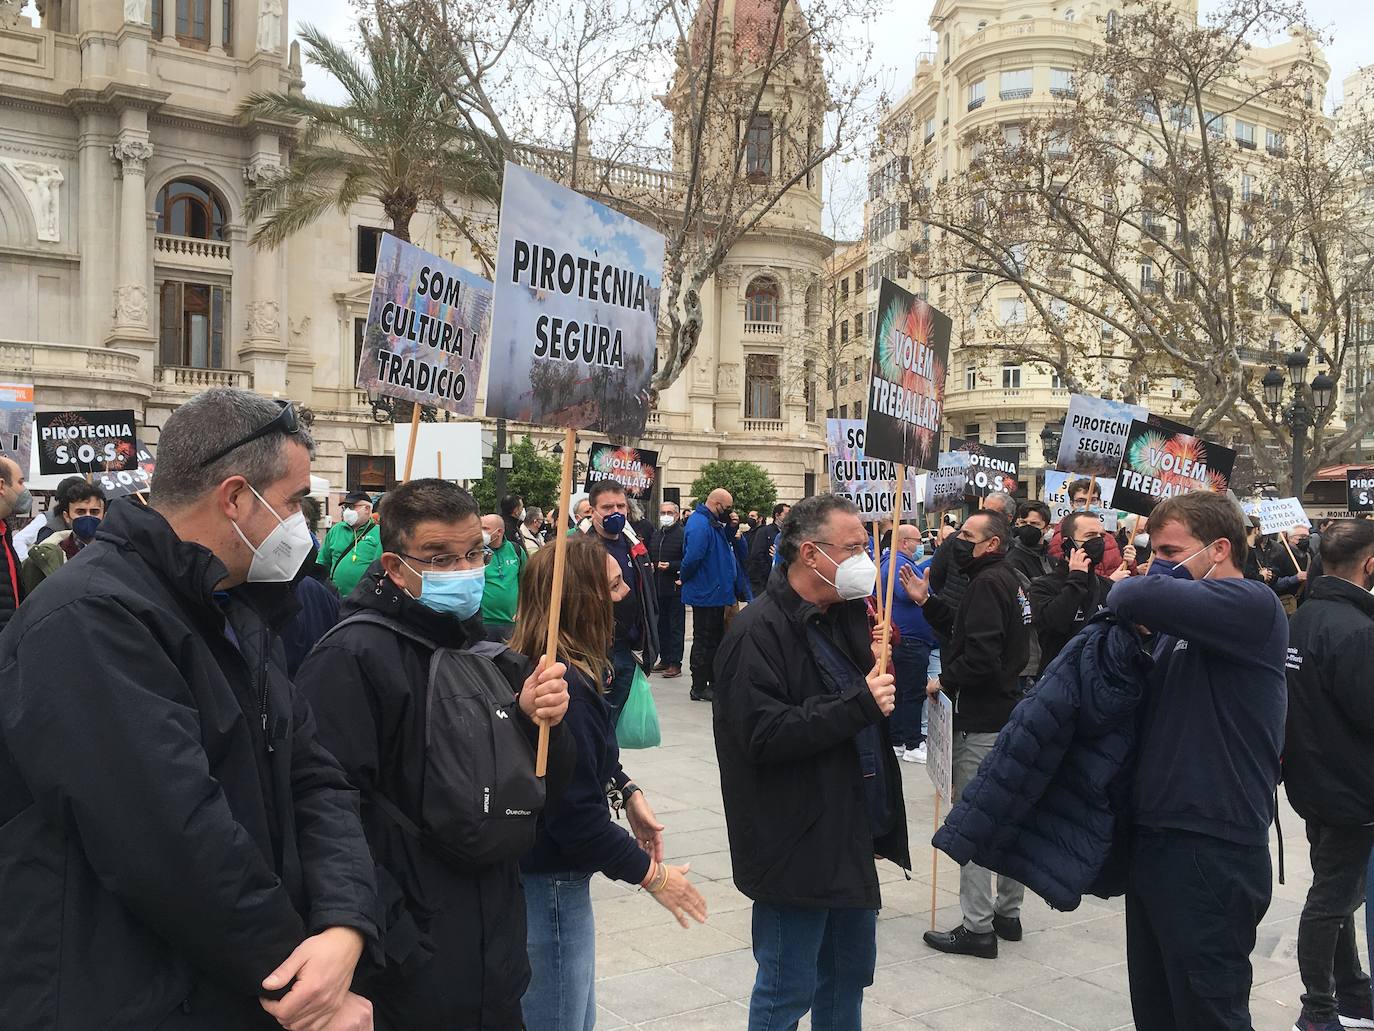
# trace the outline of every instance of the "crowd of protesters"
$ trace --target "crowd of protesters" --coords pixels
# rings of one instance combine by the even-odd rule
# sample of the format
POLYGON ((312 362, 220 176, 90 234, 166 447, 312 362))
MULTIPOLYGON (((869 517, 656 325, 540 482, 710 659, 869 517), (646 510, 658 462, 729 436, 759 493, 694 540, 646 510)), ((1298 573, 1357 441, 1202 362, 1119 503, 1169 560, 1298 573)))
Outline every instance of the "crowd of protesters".
POLYGON ((589 1030, 596 1023, 595 874, 641 887, 684 928, 708 915, 688 867, 665 862, 667 828, 627 769, 621 715, 639 678, 690 676, 689 699, 710 703, 735 885, 751 900, 755 975, 748 1028, 857 1028, 876 964, 881 861, 912 869, 901 765, 927 763, 930 708, 942 693, 953 707, 953 805, 934 843, 960 862, 960 924, 923 934, 926 948, 986 961, 1022 938, 1025 893, 1072 910, 1084 894, 1125 895, 1129 986, 1138 1029, 1250 1029, 1251 952, 1272 895, 1269 841, 1281 772, 1310 844, 1313 883, 1297 929, 1302 1031, 1374 1026, 1357 922, 1374 848, 1374 521, 1343 518, 1265 538, 1231 497, 1199 491, 1162 500, 1148 518, 1115 520, 1088 478, 1070 483, 1067 515, 993 491, 968 518, 867 527, 849 500, 829 494, 742 514, 724 485, 684 509, 665 499, 654 523, 619 483, 601 480, 548 513, 509 494, 489 513, 455 483, 421 478, 381 495, 348 492, 322 539, 309 473, 315 445, 291 406, 227 388, 190 399, 163 426, 150 497, 109 500, 83 477, 64 480, 39 519, 17 464, 0 457, 0 1028, 589 1030), (890 662, 883 663, 877 585, 893 580, 890 662), (557 635, 550 639, 558 548, 565 550, 557 635), (546 775, 534 772, 541 725, 549 727, 546 775))

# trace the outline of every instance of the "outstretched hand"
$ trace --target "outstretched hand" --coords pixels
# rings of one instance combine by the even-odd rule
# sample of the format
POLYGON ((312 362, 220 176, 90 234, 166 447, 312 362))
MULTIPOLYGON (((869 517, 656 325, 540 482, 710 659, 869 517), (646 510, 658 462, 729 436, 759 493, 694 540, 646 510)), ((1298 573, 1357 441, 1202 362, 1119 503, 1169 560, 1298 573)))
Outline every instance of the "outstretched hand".
POLYGON ((901 567, 899 574, 899 581, 909 600, 915 604, 922 606, 926 603, 930 595, 928 578, 917 571, 910 565, 901 567))

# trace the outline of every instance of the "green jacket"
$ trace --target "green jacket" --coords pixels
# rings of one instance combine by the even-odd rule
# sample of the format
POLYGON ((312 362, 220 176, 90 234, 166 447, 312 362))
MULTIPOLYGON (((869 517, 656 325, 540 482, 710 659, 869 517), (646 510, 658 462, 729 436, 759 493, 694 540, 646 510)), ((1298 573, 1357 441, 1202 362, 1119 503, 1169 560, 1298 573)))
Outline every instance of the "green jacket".
POLYGON ((382 550, 379 525, 370 520, 365 528, 355 530, 342 521, 335 523, 328 531, 318 553, 317 564, 326 570, 342 597, 347 597, 374 561, 380 557, 382 550))
POLYGON ((55 532, 30 549, 20 569, 20 581, 24 594, 28 595, 44 580, 64 564, 68 556, 61 546, 63 541, 72 535, 70 529, 55 532))
POLYGON ((486 577, 481 609, 482 621, 488 625, 513 625, 518 600, 519 578, 527 559, 524 549, 517 547, 507 539, 498 550, 494 551, 490 562, 486 567, 486 577))

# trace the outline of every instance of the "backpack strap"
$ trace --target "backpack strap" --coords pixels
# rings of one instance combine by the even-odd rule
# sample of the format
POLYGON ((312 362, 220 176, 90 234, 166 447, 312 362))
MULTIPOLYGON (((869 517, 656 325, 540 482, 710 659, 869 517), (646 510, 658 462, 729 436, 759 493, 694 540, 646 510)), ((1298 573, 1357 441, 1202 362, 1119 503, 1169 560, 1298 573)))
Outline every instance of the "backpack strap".
POLYGON ((384 627, 433 651, 437 651, 440 645, 401 622, 372 609, 361 609, 349 615, 329 629, 316 643, 316 647, 346 627, 361 624, 371 624, 384 627))

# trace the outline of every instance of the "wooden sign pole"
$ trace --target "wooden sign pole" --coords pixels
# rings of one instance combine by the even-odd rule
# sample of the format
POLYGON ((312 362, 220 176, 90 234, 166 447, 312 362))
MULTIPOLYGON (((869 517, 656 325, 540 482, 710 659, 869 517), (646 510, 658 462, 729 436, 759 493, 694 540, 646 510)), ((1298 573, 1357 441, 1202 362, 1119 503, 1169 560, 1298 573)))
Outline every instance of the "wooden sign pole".
POLYGON ((409 482, 411 476, 421 414, 421 405, 413 402, 411 424, 403 475, 401 483, 409 482))
POLYGON ((439 451, 436 456, 437 464, 437 478, 441 480, 444 478, 443 473, 443 455, 442 451, 439 451))
MULTIPOLYGON (((938 877, 938 850, 932 845, 932 872, 930 918, 932 931, 936 930, 937 887, 938 877)), ((937 831, 940 826, 940 795, 937 789, 935 793, 934 816, 934 825, 937 831)))
POLYGON ((877 622, 882 622, 884 610, 883 605, 884 600, 880 545, 880 523, 876 520, 871 523, 874 545, 874 555, 877 572, 875 616, 877 622))
MULTIPOLYGON (((546 668, 556 662, 568 536, 567 532, 558 532, 555 536, 555 549, 553 578, 545 652, 546 668)), ((571 482, 577 442, 575 429, 566 429, 564 439, 559 496, 559 510, 568 511, 571 493, 571 482)), ((546 775, 549 734, 549 725, 540 721, 535 775, 541 779, 546 775)))
POLYGON ((1295 570, 1301 571, 1302 570, 1289 543, 1288 536, 1286 531, 1280 531, 1280 537, 1293 563, 1295 570))
MULTIPOLYGON (((895 574, 890 570, 886 585, 886 599, 883 610, 886 615, 883 625, 880 648, 879 672, 885 671, 889 662, 891 643, 891 611, 894 598, 895 574)), ((893 516, 894 536, 902 517, 902 496, 901 487, 906 481, 906 464, 898 464, 897 469, 896 484, 898 488, 894 499, 893 516)))

